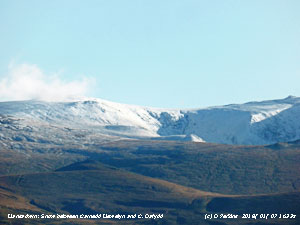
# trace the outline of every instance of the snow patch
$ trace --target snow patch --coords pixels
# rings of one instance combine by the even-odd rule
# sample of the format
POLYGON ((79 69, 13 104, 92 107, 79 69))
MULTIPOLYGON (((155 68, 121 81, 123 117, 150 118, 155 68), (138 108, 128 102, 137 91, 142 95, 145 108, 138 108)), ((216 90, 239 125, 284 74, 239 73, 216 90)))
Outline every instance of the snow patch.
POLYGON ((183 110, 175 109, 162 109, 138 106, 116 103, 100 99, 90 98, 86 98, 70 102, 50 102, 36 101, 0 102, 0 116, 3 115, 0 120, 4 128, 17 130, 31 127, 31 132, 37 132, 42 126, 54 126, 63 129, 67 128, 70 129, 85 130, 94 133, 122 138, 140 138, 166 140, 173 140, 220 143, 225 144, 241 144, 252 145, 271 144, 280 141, 292 141, 300 138, 300 98, 293 97, 283 99, 259 102, 251 102, 239 105, 235 104, 215 107, 211 107, 204 109, 183 110), (17 126, 9 121, 18 121, 17 126), (10 116, 15 120, 10 120, 10 116))

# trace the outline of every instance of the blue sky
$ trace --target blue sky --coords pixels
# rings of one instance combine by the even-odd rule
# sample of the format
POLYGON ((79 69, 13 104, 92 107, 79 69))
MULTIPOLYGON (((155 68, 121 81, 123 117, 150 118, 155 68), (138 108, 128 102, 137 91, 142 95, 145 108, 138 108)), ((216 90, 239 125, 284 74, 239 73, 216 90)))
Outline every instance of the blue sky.
POLYGON ((86 95, 123 103, 170 108, 191 108, 234 103, 241 103, 254 100, 281 98, 291 95, 300 96, 300 1, 284 0, 213 1, 188 0, 182 1, 173 0, 155 1, 138 0, 122 1, 113 0, 109 1, 72 1, 62 0, 57 1, 29 0, 25 1, 3 0, 0 3, 0 89, 5 90, 0 93, 0 100, 27 98, 32 95, 22 92, 23 79, 15 78, 25 73, 31 77, 28 82, 28 89, 36 90, 36 86, 51 84, 48 89, 63 89, 64 85, 80 89, 86 95), (19 88, 19 95, 11 97, 12 93, 16 93, 19 88), (32 76, 40 80, 35 82, 32 76), (79 86, 82 81, 84 87, 79 86))

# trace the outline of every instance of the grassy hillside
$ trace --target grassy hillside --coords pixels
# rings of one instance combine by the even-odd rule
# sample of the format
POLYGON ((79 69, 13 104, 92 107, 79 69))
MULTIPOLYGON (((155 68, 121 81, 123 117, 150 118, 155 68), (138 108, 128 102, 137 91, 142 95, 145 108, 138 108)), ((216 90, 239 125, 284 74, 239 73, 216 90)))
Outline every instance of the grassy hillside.
MULTIPOLYGON (((215 196, 223 196, 217 194, 204 192, 194 189, 181 186, 161 180, 146 177, 130 173, 110 167, 92 161, 88 161, 83 163, 77 163, 55 172, 8 176, 4 176, 0 178, 0 188, 5 194, 6 198, 13 198, 17 195, 23 198, 14 199, 23 204, 16 205, 12 204, 7 204, 7 201, 1 201, 1 206, 6 207, 6 211, 12 211, 17 208, 20 210, 28 210, 33 212, 56 213, 85 214, 110 213, 111 214, 133 214, 137 213, 142 214, 166 214, 162 221, 176 222, 178 216, 181 212, 190 214, 189 207, 195 198, 215 196)), ((196 218, 203 220, 203 216, 199 214, 196 218)), ((150 222, 142 219, 134 222, 150 222)), ((205 209, 198 207, 200 211, 205 209)))
POLYGON ((90 214, 101 213, 130 215, 135 213, 146 214, 164 214, 163 219, 156 219, 122 220, 122 224, 206 224, 210 225, 231 224, 300 224, 299 218, 287 220, 279 219, 267 220, 241 219, 243 213, 261 214, 266 213, 275 213, 279 214, 292 213, 300 215, 299 207, 300 203, 300 142, 284 143, 267 146, 236 146, 201 143, 165 141, 135 141, 131 140, 109 141, 94 140, 90 143, 78 144, 31 143, 18 142, 21 147, 17 148, 0 143, 0 222, 6 224, 120 224, 118 220, 72 220, 36 219, 32 220, 8 219, 6 214, 53 214, 57 213, 74 214, 90 214), (205 220, 205 214, 224 214, 237 213, 240 219, 219 219, 205 220))
POLYGON ((104 143, 96 141, 90 144, 81 145, 75 144, 57 145, 49 143, 29 143, 24 150, 10 149, 0 149, 0 174, 4 175, 54 171, 59 168, 70 164, 88 159, 96 159, 105 164, 120 168, 143 175, 166 180, 174 183, 207 191, 228 194, 253 194, 287 192, 300 191, 300 143, 285 143, 269 146, 238 146, 185 142, 159 141, 128 141, 124 140, 104 143))
MULTIPOLYGON (((247 224, 251 222, 259 224, 266 224, 264 220, 221 219, 205 220, 205 214, 216 213, 238 213, 241 217, 243 213, 266 213, 266 209, 269 205, 270 211, 278 213, 300 213, 298 202, 300 197, 300 192, 295 193, 275 195, 245 196, 233 196, 201 191, 196 189, 186 187, 158 179, 151 178, 106 166, 96 161, 88 161, 73 164, 54 172, 7 176, 0 177, 1 214, 3 223, 8 223, 12 221, 5 218, 7 213, 11 213, 52 214, 58 213, 81 214, 93 214, 102 213, 130 215, 135 213, 142 214, 164 214, 163 219, 157 219, 121 220, 125 224, 223 224, 247 224), (287 208, 282 206, 286 204, 290 206, 287 208)), ((36 219, 27 221, 28 224, 39 223, 51 224, 55 223, 84 223, 80 220, 49 220, 36 219)), ((87 221, 91 223, 118 222, 118 220, 98 220, 87 221)), ((285 224, 293 224, 300 220, 284 220, 285 224)), ((281 220, 273 220, 272 224, 280 224, 281 220)), ((15 218, 15 222, 25 222, 15 218)))
POLYGON ((200 143, 169 142, 121 141, 100 146, 105 151, 99 152, 98 159, 104 163, 148 176, 163 179, 183 185, 207 191, 229 194, 253 194, 287 192, 296 191, 300 190, 300 148, 286 148, 279 150, 261 146, 235 146, 200 143))

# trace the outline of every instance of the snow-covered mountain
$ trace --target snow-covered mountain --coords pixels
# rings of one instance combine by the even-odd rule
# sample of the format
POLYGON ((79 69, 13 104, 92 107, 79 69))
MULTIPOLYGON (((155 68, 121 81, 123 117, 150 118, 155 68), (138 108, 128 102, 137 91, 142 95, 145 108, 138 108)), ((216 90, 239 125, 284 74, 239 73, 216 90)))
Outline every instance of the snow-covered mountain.
POLYGON ((167 109, 161 109, 121 104, 99 99, 90 98, 72 102, 52 102, 28 101, 0 102, 0 140, 33 140, 38 137, 42 140, 46 140, 49 135, 55 136, 58 141, 67 135, 86 133, 93 136, 100 134, 104 137, 115 138, 132 138, 208 142, 228 144, 235 144, 256 145, 290 141, 300 139, 300 98, 291 96, 284 99, 256 102, 250 102, 243 104, 236 104, 198 109, 187 110, 167 109))

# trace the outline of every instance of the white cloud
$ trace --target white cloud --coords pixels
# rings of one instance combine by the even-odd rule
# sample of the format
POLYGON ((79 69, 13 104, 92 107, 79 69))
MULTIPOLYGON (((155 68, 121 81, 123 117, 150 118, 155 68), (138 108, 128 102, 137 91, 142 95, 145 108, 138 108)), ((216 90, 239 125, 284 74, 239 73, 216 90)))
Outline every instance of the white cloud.
POLYGON ((46 75, 37 65, 27 64, 26 63, 17 65, 10 63, 9 68, 8 74, 4 78, 0 78, 0 101, 27 100, 33 99, 47 101, 67 101, 76 99, 85 96, 90 88, 91 79, 86 77, 81 80, 69 81, 63 81, 59 74, 46 75))

